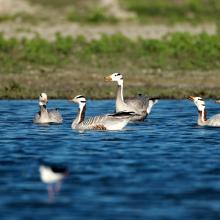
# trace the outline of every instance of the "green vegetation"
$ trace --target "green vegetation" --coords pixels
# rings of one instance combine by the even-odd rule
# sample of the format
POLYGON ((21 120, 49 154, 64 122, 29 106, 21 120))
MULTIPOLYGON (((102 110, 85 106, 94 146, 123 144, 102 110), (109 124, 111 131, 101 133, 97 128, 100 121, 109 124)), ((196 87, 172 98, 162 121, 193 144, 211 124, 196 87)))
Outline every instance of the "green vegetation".
POLYGON ((40 22, 44 18, 38 18, 34 16, 27 13, 23 13, 25 12, 21 13, 18 13, 11 15, 4 14, 0 15, 0 23, 10 21, 14 22, 15 21, 23 22, 27 22, 31 24, 36 24, 40 22))
POLYGON ((60 10, 58 11, 64 14, 68 14, 66 15, 68 21, 76 22, 93 24, 93 23, 97 24, 98 23, 109 23, 114 24, 120 21, 115 17, 110 15, 109 16, 105 9, 99 7, 99 6, 95 0, 85 0, 81 1, 79 0, 75 1, 69 0, 53 0, 55 1, 49 0, 41 0, 37 1, 33 0, 28 0, 33 4, 37 4, 42 6, 46 6, 48 9, 53 10, 60 10))
POLYGON ((95 0, 73 0, 75 1, 71 0, 36 0, 38 1, 34 0, 28 0, 30 3, 38 5, 41 5, 45 7, 55 8, 60 9, 72 6, 82 7, 86 5, 90 4, 95 0))
POLYGON ((186 21, 199 23, 198 22, 216 21, 218 22, 220 18, 220 0, 153 0, 155 1, 149 0, 140 0, 136 1, 132 0, 120 0, 121 4, 124 8, 137 14, 140 21, 161 22, 186 22, 186 21))
MULTIPOLYGON (((216 22, 219 26, 220 14, 220 1, 218 0, 149 0, 118 0, 122 9, 126 11, 134 12, 137 16, 132 19, 134 21, 136 20, 145 23, 167 23, 171 24, 183 22, 187 22, 195 24, 203 23, 208 22, 216 22)), ((99 1, 95 0, 37 0, 28 0, 31 4, 43 6, 45 10, 49 10, 47 14, 48 16, 47 20, 50 20, 50 12, 52 12, 60 17, 66 18, 69 21, 84 23, 96 23, 94 24, 103 23, 113 23, 120 22, 120 19, 108 14, 107 10, 99 6, 99 1)), ((52 16, 53 18, 59 20, 56 16, 52 16)))
POLYGON ((21 98, 30 97, 32 98, 37 96, 39 92, 46 91, 53 97, 66 97, 77 93, 81 93, 93 98, 115 97, 115 85, 112 83, 106 83, 102 80, 104 76, 113 72, 121 72, 125 74, 127 88, 126 89, 127 95, 137 94, 139 92, 150 94, 154 96, 173 98, 180 98, 190 94, 197 94, 214 97, 220 96, 220 91, 215 90, 220 85, 219 72, 215 70, 220 68, 220 35, 210 36, 204 34, 193 36, 186 34, 175 34, 167 37, 161 40, 145 40, 141 39, 133 41, 121 35, 105 36, 98 40, 87 41, 85 38, 81 37, 74 39, 70 37, 63 37, 58 34, 53 42, 48 41, 39 37, 32 39, 26 39, 18 40, 13 38, 7 39, 1 35, 0 38, 0 78, 1 82, 0 89, 0 97, 21 98))
POLYGON ((68 37, 63 37, 58 34, 55 41, 51 42, 39 37, 32 39, 28 39, 18 40, 13 38, 9 39, 0 36, 0 63, 2 72, 7 73, 15 73, 22 72, 32 67, 35 68, 39 66, 51 66, 55 65, 60 67, 71 63, 74 59, 74 62, 83 65, 94 68, 108 68, 111 66, 118 68, 127 67, 136 69, 141 68, 153 69, 174 70, 216 69, 220 67, 220 35, 211 36, 204 34, 193 36, 189 34, 183 34, 177 33, 160 40, 147 40, 141 39, 134 41, 119 34, 111 36, 103 35, 102 39, 96 40, 88 41, 83 37, 79 37, 75 39, 68 37))
POLYGON ((91 9, 81 9, 83 10, 72 9, 69 13, 67 17, 69 21, 85 23, 96 23, 94 24, 101 23, 111 23, 113 24, 119 22, 119 20, 115 17, 107 15, 104 10, 100 8, 94 8, 96 9, 89 8, 91 9))
POLYGON ((109 23, 114 24, 118 22, 120 21, 115 17, 110 15, 109 16, 105 8, 101 8, 97 2, 98 1, 90 0, 77 1, 67 0, 63 0, 65 1, 59 0, 41 0, 37 1, 33 0, 28 0, 33 4, 37 4, 45 7, 45 6, 50 10, 58 10, 63 14, 67 14, 66 19, 69 21, 75 22, 92 24, 103 23, 109 23))

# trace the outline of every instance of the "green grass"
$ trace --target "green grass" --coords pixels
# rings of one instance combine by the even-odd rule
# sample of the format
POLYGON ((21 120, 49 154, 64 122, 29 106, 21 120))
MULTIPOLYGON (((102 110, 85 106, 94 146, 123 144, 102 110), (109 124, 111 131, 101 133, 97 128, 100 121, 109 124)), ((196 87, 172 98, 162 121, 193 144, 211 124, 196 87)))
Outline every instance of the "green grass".
POLYGON ((189 34, 183 34, 177 33, 160 40, 147 40, 141 39, 133 41, 126 37, 119 34, 111 36, 103 35, 102 39, 96 40, 88 41, 83 37, 79 37, 75 39, 68 37, 63 37, 58 34, 55 41, 53 42, 37 37, 33 39, 29 39, 18 40, 13 38, 9 39, 0 36, 0 64, 4 72, 17 72, 22 71, 31 66, 45 66, 49 65, 62 66, 73 61, 78 63, 96 68, 102 67, 107 68, 111 66, 120 67, 125 66, 130 67, 135 66, 143 68, 150 68, 155 69, 160 68, 166 70, 173 70, 216 69, 220 67, 220 35, 211 36, 204 34, 193 36, 189 34), (17 70, 20 65, 21 69, 17 70))
MULTIPOLYGON (((122 8, 129 11, 134 12, 137 16, 137 20, 144 23, 172 23, 187 22, 195 24, 206 22, 216 22, 219 26, 220 14, 220 0, 153 0, 118 0, 122 8)), ((37 0, 28 0, 31 4, 43 6, 45 10, 55 10, 55 14, 59 13, 60 16, 67 14, 67 20, 69 21, 92 24, 93 23, 97 24, 102 23, 116 23, 121 21, 113 16, 109 16, 105 9, 100 8, 96 0, 37 0)), ((54 15, 52 19, 56 19, 54 15)))
POLYGON ((220 17, 220 1, 218 0, 159 0, 136 0, 138 1, 130 0, 119 0, 121 4, 124 8, 137 14, 140 21, 161 22, 169 22, 173 23, 180 22, 186 22, 186 21, 198 23, 199 22, 218 21, 220 17))
POLYGON ((108 68, 112 66, 119 69, 123 67, 134 68, 134 69, 141 68, 153 69, 174 70, 215 69, 220 68, 220 35, 211 36, 204 34, 193 36, 189 34, 183 34, 177 33, 160 40, 147 40, 141 39, 133 41, 126 37, 121 35, 105 36, 98 40, 87 41, 84 37, 79 37, 75 39, 71 37, 63 37, 58 34, 55 41, 53 42, 37 37, 33 39, 29 39, 18 40, 14 38, 7 39, 0 35, 0 57, 1 73, 16 73, 25 71, 27 68, 39 66, 61 66, 73 62, 95 68, 108 68))
POLYGON ((120 21, 115 17, 110 15, 109 16, 105 9, 99 7, 99 6, 95 0, 82 0, 84 1, 78 0, 39 0, 37 1, 33 0, 29 0, 30 3, 46 7, 45 9, 54 10, 58 10, 61 15, 63 14, 67 14, 68 15, 63 17, 66 17, 67 21, 91 24, 108 23, 114 24, 120 21))
POLYGON ((4 14, 0 15, 0 23, 1 23, 9 21, 13 22, 18 21, 20 22, 18 23, 26 23, 33 24, 37 24, 42 21, 43 18, 40 17, 40 18, 29 14, 24 12, 20 13, 17 13, 12 15, 4 14))
POLYGON ((218 70, 220 67, 220 35, 211 36, 204 34, 193 36, 186 34, 175 34, 168 36, 161 40, 145 40, 141 39, 133 41, 121 35, 107 36, 104 35, 101 39, 89 41, 82 37, 74 39, 71 37, 63 37, 57 33, 56 39, 52 42, 46 40, 39 37, 32 39, 25 39, 19 40, 14 38, 8 39, 1 35, 0 38, 0 78, 1 82, 0 89, 0 97, 20 98, 29 97, 35 97, 40 92, 46 90, 53 97, 62 97, 77 93, 82 93, 93 98, 115 97, 115 85, 103 82, 103 77, 113 72, 119 72, 126 73, 127 83, 127 95, 135 94, 139 92, 148 93, 155 96, 174 98, 180 98, 193 93, 205 96, 215 97, 220 96, 220 91, 218 88, 220 84, 220 79, 218 70))
POLYGON ((83 7, 85 5, 91 4, 91 2, 95 1, 93 0, 82 0, 84 1, 78 0, 36 0, 38 1, 34 0, 27 0, 31 3, 36 5, 40 5, 46 7, 61 9, 64 8, 71 6, 83 7))
POLYGON ((99 8, 95 8, 83 9, 79 10, 75 8, 73 8, 68 14, 67 18, 69 21, 76 22, 87 23, 91 24, 104 23, 109 23, 114 24, 118 22, 120 21, 116 18, 117 17, 107 15, 107 14, 104 9, 99 8))

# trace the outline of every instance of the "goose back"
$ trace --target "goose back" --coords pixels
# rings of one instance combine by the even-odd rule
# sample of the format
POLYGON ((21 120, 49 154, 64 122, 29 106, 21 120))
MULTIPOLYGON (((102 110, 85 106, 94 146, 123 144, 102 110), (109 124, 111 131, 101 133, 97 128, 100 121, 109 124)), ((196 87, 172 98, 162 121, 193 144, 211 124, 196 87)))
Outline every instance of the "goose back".
POLYGON ((220 127, 220 114, 217 114, 213 116, 206 121, 206 124, 207 126, 220 127))

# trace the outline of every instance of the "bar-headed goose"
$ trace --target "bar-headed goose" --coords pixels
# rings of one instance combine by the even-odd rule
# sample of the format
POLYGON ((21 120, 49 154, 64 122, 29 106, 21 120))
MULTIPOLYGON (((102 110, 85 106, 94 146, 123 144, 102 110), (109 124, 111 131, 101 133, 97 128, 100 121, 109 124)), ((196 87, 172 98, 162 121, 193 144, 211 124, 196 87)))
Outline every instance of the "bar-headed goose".
POLYGON ((34 123, 62 123, 63 121, 63 119, 60 113, 57 109, 47 110, 46 106, 48 102, 47 94, 45 93, 41 93, 39 97, 39 103, 40 111, 36 114, 34 119, 34 123))
POLYGON ((196 97, 190 96, 187 98, 192 101, 193 101, 196 106, 198 110, 199 115, 198 118, 198 125, 203 126, 207 126, 220 127, 220 114, 217 114, 208 119, 207 120, 206 113, 207 113, 205 108, 205 104, 204 100, 200 97, 196 97))
POLYGON ((106 77, 105 76, 105 81, 116 81, 118 85, 118 87, 116 99, 116 112, 126 111, 133 112, 134 112, 138 115, 134 117, 133 116, 132 121, 141 121, 145 119, 150 113, 152 109, 153 105, 157 103, 158 99, 152 98, 154 99, 150 99, 145 96, 140 94, 136 97, 132 98, 127 98, 129 99, 124 100, 123 91, 123 78, 122 74, 118 73, 114 73, 110 75, 106 77))
POLYGON ((89 129, 90 130, 120 130, 124 128, 132 118, 132 117, 136 115, 132 112, 121 112, 113 114, 110 114, 92 117, 85 120, 86 104, 86 99, 83 95, 79 95, 74 98, 68 101, 71 101, 78 104, 79 106, 78 114, 72 123, 72 129, 85 130, 89 129))

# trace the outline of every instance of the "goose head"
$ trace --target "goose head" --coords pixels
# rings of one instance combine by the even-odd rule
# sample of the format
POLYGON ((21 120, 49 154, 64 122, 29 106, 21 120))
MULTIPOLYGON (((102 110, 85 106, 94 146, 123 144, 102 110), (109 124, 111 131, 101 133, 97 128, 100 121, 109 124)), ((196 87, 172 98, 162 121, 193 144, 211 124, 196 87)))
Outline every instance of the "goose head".
POLYGON ((46 105, 48 102, 48 98, 46 93, 41 93, 39 97, 39 105, 42 106, 46 105))
POLYGON ((197 107, 199 112, 200 111, 204 111, 205 109, 205 104, 204 100, 200 97, 197 97, 189 96, 188 99, 194 102, 194 103, 197 107))
POLYGON ((122 85, 123 83, 123 78, 122 74, 118 73, 114 73, 110 75, 106 77, 105 76, 105 81, 115 81, 119 84, 117 85, 122 85))
POLYGON ((79 106, 80 108, 85 106, 86 104, 86 98, 85 97, 81 95, 78 95, 76 96, 72 99, 69 100, 74 103, 79 104, 79 106))

